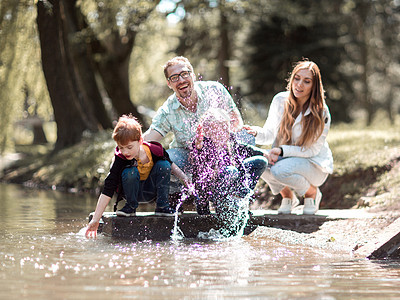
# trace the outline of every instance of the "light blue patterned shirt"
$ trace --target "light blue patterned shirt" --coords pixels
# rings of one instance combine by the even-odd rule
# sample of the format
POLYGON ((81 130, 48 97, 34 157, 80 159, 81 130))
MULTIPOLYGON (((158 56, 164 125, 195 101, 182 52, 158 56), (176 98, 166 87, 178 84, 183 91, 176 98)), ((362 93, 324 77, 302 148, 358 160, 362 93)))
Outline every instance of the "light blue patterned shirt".
POLYGON ((196 129, 200 118, 209 108, 214 107, 224 108, 228 113, 234 111, 239 115, 237 108, 231 96, 225 87, 220 83, 213 81, 194 81, 194 87, 198 97, 197 109, 196 112, 192 112, 184 107, 177 98, 175 93, 169 97, 159 109, 154 117, 150 128, 157 131, 163 136, 170 132, 174 132, 174 138, 170 145, 170 148, 191 148, 192 141, 196 133, 196 129))

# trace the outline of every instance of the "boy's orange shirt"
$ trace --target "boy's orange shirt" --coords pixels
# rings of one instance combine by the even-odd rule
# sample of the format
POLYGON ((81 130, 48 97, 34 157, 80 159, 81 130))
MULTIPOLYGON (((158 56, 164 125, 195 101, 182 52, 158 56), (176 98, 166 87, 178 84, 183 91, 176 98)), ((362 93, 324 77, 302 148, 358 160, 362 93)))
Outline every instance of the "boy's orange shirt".
POLYGON ((139 160, 137 160, 138 164, 138 169, 140 176, 140 180, 146 180, 148 177, 154 165, 153 159, 152 156, 150 149, 147 145, 143 144, 142 145, 142 146, 145 151, 149 161, 148 162, 144 164, 139 160))

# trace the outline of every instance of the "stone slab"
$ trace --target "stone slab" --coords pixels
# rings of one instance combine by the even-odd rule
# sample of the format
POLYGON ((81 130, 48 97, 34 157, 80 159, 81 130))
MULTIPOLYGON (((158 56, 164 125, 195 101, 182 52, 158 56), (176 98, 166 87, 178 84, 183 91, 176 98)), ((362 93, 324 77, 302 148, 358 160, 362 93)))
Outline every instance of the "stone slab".
MULTIPOLYGON (((105 212, 102 218, 103 222, 98 230, 109 236, 120 238, 136 240, 167 240, 171 237, 174 226, 175 217, 163 217, 155 216, 153 212, 137 212, 137 216, 133 217, 117 217, 113 212, 105 212)), ((278 215, 276 210, 252 210, 252 214, 244 230, 245 235, 249 234, 259 226, 263 226, 274 227, 291 230, 297 230, 308 225, 314 230, 327 221, 331 220, 347 218, 361 218, 373 216, 361 210, 321 210, 315 215, 302 215, 300 210, 290 215, 278 215)), ((200 232, 208 232, 212 229, 219 230, 223 225, 214 213, 207 216, 201 216, 194 212, 186 212, 178 217, 178 226, 186 238, 196 238, 200 232)), ((89 217, 91 219, 93 212, 89 217)))
MULTIPOLYGON (((137 240, 152 240, 156 241, 169 240, 173 232, 175 221, 175 217, 163 217, 157 216, 153 213, 137 212, 135 217, 119 217, 114 213, 107 212, 103 214, 101 226, 99 226, 98 232, 112 237, 119 238, 137 240)), ((196 238, 200 232, 208 232, 212 229, 219 230, 223 225, 219 219, 213 214, 205 216, 201 216, 194 212, 186 212, 178 217, 177 224, 185 238, 196 238)), ((256 229, 257 225, 249 224, 244 229, 245 236, 256 229)), ((89 221, 91 220, 93 213, 89 217, 89 221)))
POLYGON ((385 258, 400 259, 400 217, 397 220, 384 229, 382 231, 376 239, 369 242, 355 251, 355 255, 369 258, 370 259, 387 259, 385 258))

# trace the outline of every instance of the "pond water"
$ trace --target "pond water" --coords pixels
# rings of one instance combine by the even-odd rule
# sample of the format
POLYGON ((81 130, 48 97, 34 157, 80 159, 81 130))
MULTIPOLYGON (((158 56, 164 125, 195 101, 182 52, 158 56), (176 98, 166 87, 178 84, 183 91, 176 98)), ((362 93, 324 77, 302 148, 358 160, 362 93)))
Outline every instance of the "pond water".
POLYGON ((303 246, 282 244, 263 236, 235 238, 223 241, 189 240, 158 242, 137 242, 118 240, 100 235, 97 240, 87 240, 83 234, 88 214, 93 211, 96 203, 95 197, 25 189, 12 185, 0 185, 0 239, 0 299, 192 299, 377 299, 400 299, 400 263, 396 261, 371 261, 364 259, 355 259, 348 254, 303 246))

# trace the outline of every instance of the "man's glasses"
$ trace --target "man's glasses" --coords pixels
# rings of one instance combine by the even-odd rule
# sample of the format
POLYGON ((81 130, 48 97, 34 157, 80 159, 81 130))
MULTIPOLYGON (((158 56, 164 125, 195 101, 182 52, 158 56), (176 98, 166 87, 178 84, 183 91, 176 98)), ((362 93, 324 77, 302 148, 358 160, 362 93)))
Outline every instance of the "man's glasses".
POLYGON ((172 75, 167 79, 172 82, 177 82, 179 79, 180 76, 182 79, 185 79, 189 77, 191 72, 189 71, 182 71, 181 73, 172 75))

